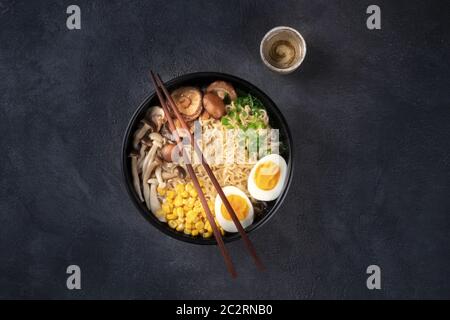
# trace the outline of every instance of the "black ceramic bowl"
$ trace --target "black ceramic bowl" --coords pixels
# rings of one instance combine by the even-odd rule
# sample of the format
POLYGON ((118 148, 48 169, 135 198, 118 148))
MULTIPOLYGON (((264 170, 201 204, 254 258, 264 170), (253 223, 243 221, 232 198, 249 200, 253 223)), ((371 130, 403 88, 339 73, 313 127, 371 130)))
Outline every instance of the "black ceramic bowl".
MULTIPOLYGON (((249 233, 261 227, 275 213, 286 196, 292 177, 292 139, 286 121, 276 105, 266 94, 256 87, 248 82, 237 77, 221 73, 209 72, 187 74, 176 78, 166 83, 166 87, 170 91, 182 86, 192 86, 203 87, 217 80, 221 80, 226 81, 232 84, 238 92, 240 91, 251 94, 259 99, 265 107, 268 113, 271 127, 279 129, 279 135, 281 144, 280 153, 285 159, 287 163, 287 175, 285 185, 281 194, 276 200, 269 202, 267 208, 263 214, 256 216, 253 224, 245 230, 249 233)), ((214 238, 205 239, 201 237, 196 237, 190 236, 172 229, 165 223, 160 222, 147 208, 144 203, 141 203, 133 187, 131 172, 131 162, 128 156, 132 148, 132 142, 133 134, 137 128, 140 121, 149 107, 155 105, 159 105, 159 102, 154 92, 143 101, 134 113, 127 127, 123 141, 122 154, 122 168, 126 186, 131 199, 145 219, 162 232, 176 239, 187 242, 198 244, 217 244, 214 238)), ((224 237, 224 242, 229 242, 240 238, 239 233, 226 233, 224 237)))

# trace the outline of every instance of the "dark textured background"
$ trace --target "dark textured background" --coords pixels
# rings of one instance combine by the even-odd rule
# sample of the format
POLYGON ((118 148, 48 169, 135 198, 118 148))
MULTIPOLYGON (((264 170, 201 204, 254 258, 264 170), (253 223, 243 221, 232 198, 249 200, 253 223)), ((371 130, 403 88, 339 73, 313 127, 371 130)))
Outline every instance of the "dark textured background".
POLYGON ((449 73, 449 1, 140 1, 0 1, 0 298, 251 298, 450 298, 449 152, 450 148, 449 73), (295 178, 287 199, 273 219, 251 236, 270 270, 257 273, 241 242, 229 244, 240 278, 231 282, 217 249, 181 243, 158 232, 142 218, 129 199, 122 181, 120 165, 121 140, 129 117, 149 92, 148 68, 157 69, 166 80, 185 73, 197 71, 222 71, 247 79, 268 93, 286 116, 295 140, 295 178), (267 70, 259 60, 259 41, 268 29, 278 25, 295 26, 304 36, 308 45, 308 56, 298 72, 281 77, 267 70), (373 2, 382 7, 382 31, 367 31, 365 9, 373 2), (82 31, 68 31, 65 26, 67 5, 77 3, 82 9, 82 31), (82 291, 67 291, 65 269, 70 264, 80 264, 82 271, 82 291), (372 263, 382 268, 382 291, 367 291, 365 268, 372 263))

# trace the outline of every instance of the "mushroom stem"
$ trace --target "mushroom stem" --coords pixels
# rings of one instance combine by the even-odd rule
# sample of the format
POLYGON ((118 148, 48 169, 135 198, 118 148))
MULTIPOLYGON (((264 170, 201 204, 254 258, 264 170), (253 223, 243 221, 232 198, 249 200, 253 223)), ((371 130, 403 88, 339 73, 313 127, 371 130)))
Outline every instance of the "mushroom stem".
POLYGON ((144 200, 141 189, 140 185, 140 181, 138 171, 138 156, 136 153, 132 153, 130 156, 131 156, 131 166, 133 181, 133 185, 136 192, 141 202, 145 201, 144 200))
POLYGON ((162 174, 162 167, 160 166, 158 166, 155 171, 155 173, 158 183, 161 188, 165 188, 166 185, 163 179, 162 174))
POLYGON ((151 124, 146 120, 144 119, 140 121, 144 124, 143 125, 140 129, 139 128, 136 132, 133 139, 133 146, 136 151, 139 147, 139 144, 140 140, 144 137, 151 128, 151 124))
POLYGON ((161 205, 157 196, 157 190, 158 180, 154 179, 151 179, 146 182, 150 184, 150 197, 149 195, 150 201, 150 209, 155 216, 162 222, 166 222, 166 218, 165 218, 164 214, 160 214, 161 205))
POLYGON ((151 205, 152 205, 151 201, 150 192, 150 188, 148 184, 148 180, 150 177, 153 171, 156 167, 160 165, 160 163, 159 159, 155 159, 146 169, 148 169, 144 171, 143 178, 143 193, 144 199, 148 208, 151 210, 151 205))
POLYGON ((147 181, 150 177, 153 171, 157 166, 161 164, 161 162, 157 157, 156 159, 156 154, 157 150, 162 146, 156 141, 155 140, 149 152, 144 160, 143 167, 143 175, 142 179, 143 187, 143 191, 144 199, 146 203, 148 208, 150 209, 151 204, 150 197, 150 192, 149 187, 147 181))
POLYGON ((155 159, 156 153, 158 149, 159 148, 163 146, 157 142, 155 142, 150 149, 143 161, 143 171, 145 171, 145 169, 148 165, 150 163, 155 159))
POLYGON ((143 164, 146 154, 147 147, 145 144, 141 144, 141 146, 138 158, 137 159, 137 169, 138 173, 141 173, 143 169, 143 164))

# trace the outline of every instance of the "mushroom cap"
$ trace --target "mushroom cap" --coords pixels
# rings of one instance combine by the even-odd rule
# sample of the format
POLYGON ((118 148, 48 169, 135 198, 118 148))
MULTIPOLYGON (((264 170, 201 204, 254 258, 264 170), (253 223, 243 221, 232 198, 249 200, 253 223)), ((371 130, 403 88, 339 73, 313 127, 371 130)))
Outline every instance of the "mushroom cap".
POLYGON ((143 120, 142 118, 140 122, 144 125, 143 126, 151 127, 149 128, 155 129, 153 123, 147 119, 146 118, 143 118, 143 120))
POLYGON ((169 144, 164 145, 162 149, 161 150, 161 155, 163 159, 167 162, 172 162, 172 154, 175 147, 176 149, 176 146, 177 145, 168 143, 169 144))
POLYGON ((186 178, 187 174, 186 170, 182 167, 181 166, 177 166, 174 168, 174 172, 176 172, 179 177, 183 179, 186 178))
POLYGON ((147 136, 151 139, 150 140, 155 142, 156 141, 162 144, 164 143, 164 139, 162 135, 160 133, 156 132, 152 132, 147 136))
POLYGON ((150 107, 146 114, 146 119, 141 120, 143 121, 147 120, 147 124, 148 123, 150 122, 153 129, 153 131, 159 131, 164 123, 166 123, 167 119, 166 119, 164 110, 159 106, 153 106, 151 107, 150 107))
POLYGON ((204 95, 203 99, 203 103, 204 107, 212 117, 216 119, 220 119, 225 113, 226 112, 225 105, 222 99, 214 93, 210 92, 204 95))
POLYGON ((194 120, 199 117, 201 113, 203 108, 202 103, 202 93, 198 88, 194 87, 181 87, 170 93, 176 105, 178 110, 183 117, 186 121, 190 121, 194 120))
POLYGON ((170 171, 164 171, 161 173, 161 177, 165 180, 169 180, 175 178, 185 179, 187 174, 185 169, 182 167, 178 165, 175 167, 170 171))
POLYGON ((222 100, 226 98, 225 97, 227 94, 232 101, 233 101, 237 99, 237 94, 234 88, 230 83, 223 81, 215 81, 208 86, 206 90, 208 93, 211 92, 216 93, 222 100))
POLYGON ((210 114, 206 111, 208 110, 204 110, 200 116, 200 119, 203 120, 208 120, 210 118, 210 114))
POLYGON ((129 155, 129 157, 139 157, 139 152, 135 150, 132 150, 129 155))
POLYGON ((140 141, 147 133, 147 132, 155 130, 156 126, 151 122, 145 119, 142 119, 139 124, 138 128, 135 132, 133 138, 133 147, 138 150, 140 141))

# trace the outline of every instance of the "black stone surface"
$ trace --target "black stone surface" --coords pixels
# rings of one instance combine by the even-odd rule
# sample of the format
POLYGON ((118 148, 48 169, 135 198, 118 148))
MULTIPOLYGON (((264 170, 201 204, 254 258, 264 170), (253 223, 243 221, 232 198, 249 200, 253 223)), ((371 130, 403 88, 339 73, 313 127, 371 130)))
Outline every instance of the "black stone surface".
POLYGON ((449 59, 449 1, 375 1, 382 9, 382 31, 369 31, 366 27, 366 9, 373 1, 72 1, 1 1, 0 13, 0 298, 192 298, 258 299, 365 298, 450 298, 449 147, 450 132, 449 59), (229 245, 240 278, 231 282, 217 248, 180 243, 158 232, 141 217, 127 196, 120 169, 121 139, 130 115, 150 91, 148 68, 157 69, 166 80, 185 73, 199 71, 218 71, 237 75, 257 85, 272 97, 286 116, 295 139, 295 179, 285 203, 271 221, 251 235, 269 270, 258 274, 240 241, 229 245), (266 31, 279 24, 298 28, 308 43, 307 59, 297 72, 286 77, 267 71, 259 59, 259 42, 266 31), (82 269, 82 291, 66 290, 66 266, 77 263, 82 269), (71 3, 82 7, 82 30, 70 31, 66 28, 66 8, 71 3), (382 269, 382 290, 369 291, 366 287, 366 268, 375 263, 382 269))

